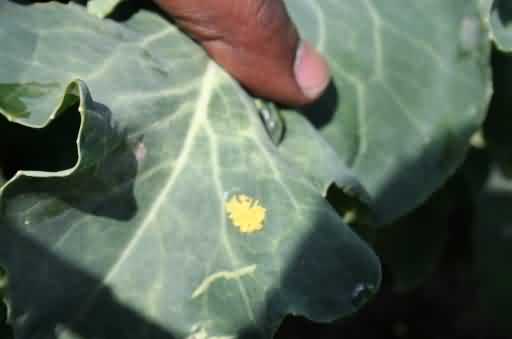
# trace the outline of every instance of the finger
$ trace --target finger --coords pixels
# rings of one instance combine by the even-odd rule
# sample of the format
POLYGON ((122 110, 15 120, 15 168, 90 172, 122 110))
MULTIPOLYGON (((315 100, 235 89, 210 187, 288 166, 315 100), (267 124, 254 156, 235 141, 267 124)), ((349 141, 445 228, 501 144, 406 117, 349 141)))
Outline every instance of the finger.
POLYGON ((221 65, 255 95, 291 105, 305 105, 317 99, 329 84, 330 76, 326 60, 307 42, 301 41, 294 25, 290 19, 282 0, 155 0, 160 6, 174 17, 180 26, 202 44, 211 57, 221 65))

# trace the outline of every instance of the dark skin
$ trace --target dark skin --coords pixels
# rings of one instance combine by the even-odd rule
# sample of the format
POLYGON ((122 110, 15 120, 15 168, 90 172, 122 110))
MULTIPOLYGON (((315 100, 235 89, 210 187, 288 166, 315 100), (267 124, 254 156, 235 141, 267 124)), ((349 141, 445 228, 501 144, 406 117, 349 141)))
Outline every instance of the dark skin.
POLYGON ((323 57, 307 42, 301 40, 295 26, 292 22, 282 0, 153 0, 162 8, 172 16, 182 28, 202 45, 211 57, 254 94, 288 105, 299 106, 309 104, 318 98, 328 85, 330 78, 328 67, 323 57))

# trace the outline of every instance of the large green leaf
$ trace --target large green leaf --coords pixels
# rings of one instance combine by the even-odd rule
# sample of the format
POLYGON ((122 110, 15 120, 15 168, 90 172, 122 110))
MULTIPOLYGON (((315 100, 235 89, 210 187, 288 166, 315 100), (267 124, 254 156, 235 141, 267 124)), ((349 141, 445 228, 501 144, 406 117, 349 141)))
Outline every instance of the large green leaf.
POLYGON ((319 136, 318 132, 310 122, 300 115, 296 114, 290 114, 286 116, 285 124, 287 133, 285 138, 279 143, 279 149, 282 155, 290 162, 295 164, 309 175, 311 180, 325 196, 334 180, 337 187, 342 189, 347 196, 355 196, 361 201, 366 204, 371 204, 371 198, 368 194, 361 186, 357 184, 355 177, 351 176, 351 172, 338 157, 335 151, 323 138, 319 136))
POLYGON ((374 198, 374 207, 380 222, 386 223, 418 206, 450 176, 464 159, 470 137, 481 125, 491 91, 489 65, 489 43, 480 19, 480 3, 476 0, 447 0, 420 1, 394 0, 331 1, 288 0, 287 4, 303 35, 317 46, 329 59, 334 79, 333 85, 321 102, 305 112, 336 150, 344 162, 351 166, 374 198))
MULTIPOLYGON (((83 8, 52 3, 23 7, 5 2, 0 3, 0 110, 10 121, 29 129, 49 129, 73 112, 73 105, 77 103, 81 121, 78 139, 78 160, 75 166, 54 171, 22 169, 0 190, 3 213, 0 241, 0 260, 9 270, 11 315, 17 338, 199 338, 270 337, 285 313, 301 314, 318 321, 328 321, 357 310, 381 281, 379 263, 370 248, 347 227, 323 197, 328 181, 329 166, 339 160, 326 148, 315 149, 323 163, 317 165, 317 174, 296 167, 275 146, 264 127, 252 99, 174 27, 154 15, 141 11, 123 26, 88 16, 83 8)), ((348 171, 341 169, 333 179, 348 192, 364 194, 348 171)), ((51 157, 71 158, 57 147, 51 157)), ((286 134, 296 139, 306 131, 294 130, 286 134)), ((28 137, 18 140, 22 146, 28 137)))

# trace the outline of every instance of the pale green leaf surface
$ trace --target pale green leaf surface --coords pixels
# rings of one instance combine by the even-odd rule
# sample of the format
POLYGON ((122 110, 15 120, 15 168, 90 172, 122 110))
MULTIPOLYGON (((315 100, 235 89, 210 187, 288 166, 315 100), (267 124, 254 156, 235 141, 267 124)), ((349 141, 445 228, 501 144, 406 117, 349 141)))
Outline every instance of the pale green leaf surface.
POLYGON ((317 131, 311 123, 301 115, 297 114, 290 114, 286 116, 285 123, 287 130, 287 135, 279 146, 282 156, 298 167, 303 169, 310 175, 311 181, 317 185, 319 190, 325 195, 330 185, 334 182, 341 188, 345 188, 349 194, 358 196, 364 203, 370 203, 371 199, 368 194, 357 182, 356 178, 352 175, 351 171, 347 169, 332 147, 323 137, 319 136, 317 131))
POLYGON ((109 15, 114 10, 116 6, 122 2, 124 0, 90 0, 87 4, 87 10, 92 14, 101 18, 103 18, 109 15))
POLYGON ((489 43, 480 19, 480 3, 475 0, 447 0, 421 1, 394 0, 328 1, 288 0, 287 4, 304 37, 311 41, 328 57, 333 75, 334 85, 320 103, 305 112, 336 150, 343 162, 349 164, 374 199, 374 207, 381 223, 388 223, 419 205, 452 174, 464 158, 470 138, 482 123, 491 92, 489 65, 489 43))
MULTIPOLYGON (((20 172, 0 190, 3 212, 0 251, 0 261, 9 269, 11 316, 17 338, 205 338, 270 337, 285 313, 301 314, 318 321, 328 321, 357 310, 380 282, 379 262, 369 247, 348 228, 321 195, 327 179, 316 181, 292 164, 276 149, 262 123, 252 99, 174 27, 151 14, 140 12, 124 26, 90 17, 81 7, 52 4, 23 7, 4 2, 0 3, 0 39, 5 47, 0 53, 0 99, 0 111, 12 121, 26 126, 43 127, 58 120, 73 97, 80 102, 81 126, 78 140, 79 160, 74 168, 58 172, 20 172), (257 199, 267 210, 262 231, 243 235, 226 215, 225 203, 239 193, 257 199)), ((339 186, 360 190, 347 171, 346 182, 336 176, 339 186)))
POLYGON ((282 156, 299 168, 303 169, 313 183, 323 195, 327 196, 332 185, 340 191, 329 198, 339 197, 340 201, 335 199, 330 201, 349 222, 374 222, 374 217, 369 207, 373 202, 367 191, 361 187, 351 171, 346 167, 330 144, 324 139, 306 118, 298 114, 285 114, 285 120, 287 135, 278 146, 282 156), (348 203, 348 205, 343 204, 342 202, 348 203))

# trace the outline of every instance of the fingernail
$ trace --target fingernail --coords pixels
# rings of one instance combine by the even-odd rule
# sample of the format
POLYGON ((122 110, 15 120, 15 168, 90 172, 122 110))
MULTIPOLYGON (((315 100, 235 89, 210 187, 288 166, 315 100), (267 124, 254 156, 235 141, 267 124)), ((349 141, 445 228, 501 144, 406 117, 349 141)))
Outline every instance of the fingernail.
POLYGON ((296 80, 306 97, 310 99, 316 99, 324 92, 330 81, 330 72, 326 61, 322 55, 307 41, 302 41, 297 52, 294 69, 296 80))

